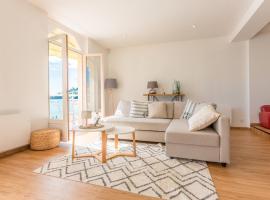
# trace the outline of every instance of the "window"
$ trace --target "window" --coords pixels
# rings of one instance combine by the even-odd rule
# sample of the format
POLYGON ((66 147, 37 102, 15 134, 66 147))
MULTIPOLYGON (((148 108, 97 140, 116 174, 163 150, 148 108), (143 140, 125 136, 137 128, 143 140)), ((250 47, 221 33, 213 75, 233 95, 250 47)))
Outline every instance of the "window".
POLYGON ((50 119, 57 120, 63 120, 63 70, 62 47, 51 42, 49 42, 49 102, 50 114, 49 112, 50 119))

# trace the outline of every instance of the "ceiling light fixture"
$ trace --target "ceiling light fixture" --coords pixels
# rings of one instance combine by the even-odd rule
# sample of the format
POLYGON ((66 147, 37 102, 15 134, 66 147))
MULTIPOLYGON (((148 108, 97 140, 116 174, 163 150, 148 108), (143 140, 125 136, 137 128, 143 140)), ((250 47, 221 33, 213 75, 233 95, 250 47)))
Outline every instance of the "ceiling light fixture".
POLYGON ((192 26, 193 29, 196 29, 197 27, 194 23, 192 26))

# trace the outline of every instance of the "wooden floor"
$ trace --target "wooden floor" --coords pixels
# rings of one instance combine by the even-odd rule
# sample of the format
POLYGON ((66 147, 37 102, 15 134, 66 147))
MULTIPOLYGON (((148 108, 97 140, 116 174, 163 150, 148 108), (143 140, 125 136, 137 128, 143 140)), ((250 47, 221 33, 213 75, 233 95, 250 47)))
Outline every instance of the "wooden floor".
MULTIPOLYGON (((23 199, 28 200, 41 200, 45 199, 52 200, 76 200, 89 199, 94 200, 98 199, 119 200, 123 200, 153 199, 147 197, 139 196, 134 194, 106 188, 98 186, 85 184, 32 173, 33 170, 39 167, 49 159, 55 156, 65 154, 70 151, 69 146, 65 145, 53 150, 38 152, 28 150, 5 158, 0 159, 0 200, 11 200, 9 199, 19 200, 23 199)), ((220 199, 237 200, 265 200, 270 199, 270 135, 264 134, 253 133, 249 130, 234 129, 231 133, 231 149, 232 163, 226 168, 221 167, 219 164, 209 163, 210 171, 220 199)))

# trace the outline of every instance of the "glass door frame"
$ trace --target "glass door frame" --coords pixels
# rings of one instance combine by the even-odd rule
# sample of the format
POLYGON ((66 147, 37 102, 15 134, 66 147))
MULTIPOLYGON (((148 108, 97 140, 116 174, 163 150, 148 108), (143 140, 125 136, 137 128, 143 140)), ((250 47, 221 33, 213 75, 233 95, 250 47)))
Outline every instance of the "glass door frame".
MULTIPOLYGON (((68 80, 69 75, 68 70, 69 70, 68 61, 68 50, 73 51, 80 54, 84 60, 83 53, 73 48, 69 47, 68 46, 68 35, 66 34, 59 34, 61 35, 54 36, 49 38, 48 43, 51 43, 59 46, 62 47, 62 84, 63 112, 63 119, 59 120, 54 119, 50 119, 50 94, 48 91, 48 105, 49 119, 48 124, 50 128, 58 128, 62 130, 62 135, 61 140, 64 141, 69 141, 69 133, 70 129, 69 122, 69 93, 68 95, 69 83, 68 85, 69 79, 68 80), (60 40, 61 42, 57 41, 60 40)), ((79 66, 79 72, 78 89, 79 87, 78 95, 82 98, 79 98, 79 107, 81 110, 82 106, 83 96, 82 88, 83 72, 82 74, 83 65, 82 63, 82 66, 79 66)), ((48 89, 50 89, 49 86, 49 72, 48 75, 48 89)), ((49 61, 48 63, 48 73, 49 71, 49 61)), ((48 46, 48 53, 49 51, 49 44, 48 46)))
POLYGON ((83 73, 82 84, 83 88, 82 95, 82 106, 83 110, 87 110, 87 99, 86 82, 86 68, 87 62, 86 64, 87 57, 99 57, 100 59, 100 78, 101 84, 100 82, 101 92, 101 116, 105 116, 105 95, 104 82, 105 78, 104 69, 103 59, 104 55, 101 53, 96 53, 94 54, 84 54, 83 57, 83 73))
MULTIPOLYGON (((81 61, 82 61, 80 66, 78 66, 78 92, 79 110, 79 118, 80 118, 80 114, 83 109, 83 64, 84 54, 80 51, 71 47, 68 47, 68 51, 71 51, 77 53, 81 56, 81 61)), ((69 97, 69 65, 66 67, 68 68, 67 71, 67 97, 68 95, 67 101, 68 111, 67 109, 68 121, 68 142, 70 139, 70 135, 72 131, 71 129, 69 115, 69 106, 70 102, 69 97)), ((79 121, 80 124, 80 119, 79 121)), ((69 60, 69 57, 68 58, 69 60)))

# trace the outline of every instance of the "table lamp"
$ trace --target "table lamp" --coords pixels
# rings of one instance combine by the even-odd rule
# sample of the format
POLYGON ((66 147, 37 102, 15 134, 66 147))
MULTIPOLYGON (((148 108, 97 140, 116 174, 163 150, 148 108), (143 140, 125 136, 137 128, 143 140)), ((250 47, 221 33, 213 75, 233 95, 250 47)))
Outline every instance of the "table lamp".
POLYGON ((150 89, 149 92, 149 94, 156 94, 156 90, 154 89, 158 88, 158 84, 157 81, 148 81, 147 86, 148 89, 150 89))
POLYGON ((82 111, 81 113, 81 117, 83 122, 83 126, 86 127, 88 126, 88 118, 89 120, 92 116, 92 112, 90 111, 82 111))

